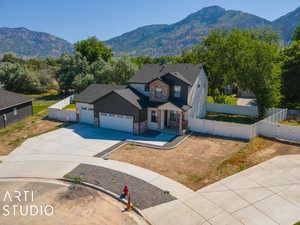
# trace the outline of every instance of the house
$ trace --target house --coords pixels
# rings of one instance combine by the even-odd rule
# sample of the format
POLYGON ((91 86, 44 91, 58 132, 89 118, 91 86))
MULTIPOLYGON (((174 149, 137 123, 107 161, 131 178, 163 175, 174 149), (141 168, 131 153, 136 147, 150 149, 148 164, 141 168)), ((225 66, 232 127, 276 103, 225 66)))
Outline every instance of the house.
POLYGON ((19 121, 27 117, 32 115, 32 99, 27 97, 23 95, 1 89, 0 90, 0 129, 5 127, 11 124, 19 121))
POLYGON ((93 124, 100 127, 130 132, 138 135, 148 130, 156 130, 160 131, 167 130, 173 130, 182 135, 187 130, 189 117, 196 117, 201 118, 206 116, 206 103, 208 86, 208 82, 205 67, 200 64, 147 64, 128 81, 128 86, 123 86, 96 84, 91 85, 78 95, 75 98, 78 120, 83 123, 93 124))

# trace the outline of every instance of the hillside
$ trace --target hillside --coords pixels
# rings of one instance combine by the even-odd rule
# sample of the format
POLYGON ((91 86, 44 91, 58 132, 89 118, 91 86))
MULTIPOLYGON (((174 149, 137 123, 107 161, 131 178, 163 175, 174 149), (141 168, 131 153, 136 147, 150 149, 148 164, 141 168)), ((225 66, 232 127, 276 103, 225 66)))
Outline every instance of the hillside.
POLYGON ((64 52, 69 53, 73 53, 73 45, 70 43, 64 40, 49 34, 41 32, 37 32, 29 30, 25 28, 6 28, 2 27, 4 28, 0 28, 0 55, 3 55, 5 53, 12 53, 18 56, 25 58, 31 58, 35 57, 37 58, 58 57, 64 52))
POLYGON ((146 55, 150 56, 173 55, 177 55, 181 53, 183 49, 188 49, 192 46, 200 42, 201 39, 207 35, 210 30, 215 29, 230 29, 234 28, 251 29, 260 28, 266 26, 272 26, 271 22, 265 19, 244 12, 231 10, 226 10, 218 6, 214 6, 205 8, 195 13, 191 14, 184 19, 174 24, 168 25, 155 25, 145 26, 106 41, 106 44, 112 47, 113 51, 118 55, 125 53, 129 53, 131 55, 146 55))
POLYGON ((289 42, 290 41, 294 31, 296 27, 300 25, 300 7, 295 10, 281 17, 274 21, 273 22, 273 29, 277 31, 280 31, 285 42, 289 42))

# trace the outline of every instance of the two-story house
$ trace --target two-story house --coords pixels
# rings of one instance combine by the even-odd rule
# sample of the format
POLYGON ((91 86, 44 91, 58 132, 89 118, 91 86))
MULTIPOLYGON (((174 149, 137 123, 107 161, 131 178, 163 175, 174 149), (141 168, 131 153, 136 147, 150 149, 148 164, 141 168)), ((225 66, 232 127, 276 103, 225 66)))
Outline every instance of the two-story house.
POLYGON ((140 134, 148 130, 157 130, 161 131, 168 130, 173 130, 182 135, 187 129, 188 125, 188 119, 191 117, 205 117, 206 111, 205 104, 206 104, 208 85, 207 74, 203 65, 199 64, 146 64, 143 68, 134 75, 129 81, 127 86, 93 84, 75 97, 77 109, 78 120, 83 123, 93 124, 100 127, 118 130, 140 134))

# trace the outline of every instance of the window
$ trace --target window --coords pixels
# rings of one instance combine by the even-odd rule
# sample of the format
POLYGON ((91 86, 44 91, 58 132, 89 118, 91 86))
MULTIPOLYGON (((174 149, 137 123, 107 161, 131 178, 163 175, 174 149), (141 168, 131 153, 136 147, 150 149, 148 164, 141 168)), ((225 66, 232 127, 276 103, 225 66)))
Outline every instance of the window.
POLYGON ((145 93, 146 92, 149 92, 149 85, 147 83, 144 88, 145 93))
POLYGON ((173 121, 177 121, 177 113, 174 111, 170 111, 170 120, 173 121))
POLYGON ((157 123, 157 112, 155 111, 151 111, 151 122, 156 123, 157 123))
POLYGON ((181 95, 181 86, 174 86, 174 97, 179 98, 181 95))
POLYGON ((155 90, 155 97, 159 98, 162 97, 162 88, 158 87, 156 87, 155 90))
POLYGON ((17 116, 17 108, 14 108, 13 112, 14 116, 17 116))

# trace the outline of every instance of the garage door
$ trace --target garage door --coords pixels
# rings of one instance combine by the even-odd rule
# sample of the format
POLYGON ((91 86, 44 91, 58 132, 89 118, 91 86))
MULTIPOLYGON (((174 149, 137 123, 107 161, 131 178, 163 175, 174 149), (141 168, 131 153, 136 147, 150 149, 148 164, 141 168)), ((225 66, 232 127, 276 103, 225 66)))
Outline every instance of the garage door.
POLYGON ((82 107, 80 111, 80 122, 82 123, 93 124, 94 122, 94 110, 92 108, 88 108, 82 107))
POLYGON ((116 114, 100 113, 99 117, 100 127, 105 128, 111 129, 128 132, 133 132, 133 118, 132 116, 128 116, 116 114))

